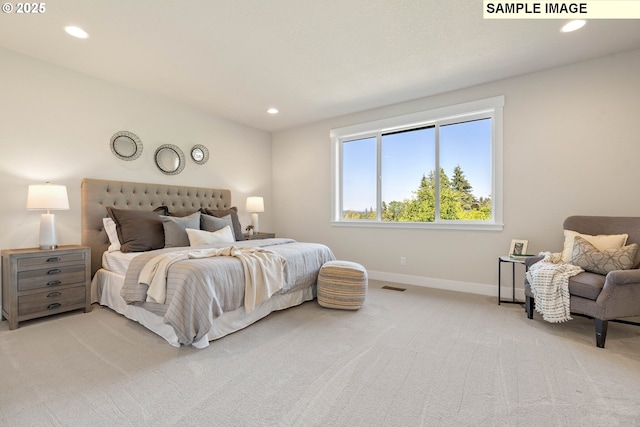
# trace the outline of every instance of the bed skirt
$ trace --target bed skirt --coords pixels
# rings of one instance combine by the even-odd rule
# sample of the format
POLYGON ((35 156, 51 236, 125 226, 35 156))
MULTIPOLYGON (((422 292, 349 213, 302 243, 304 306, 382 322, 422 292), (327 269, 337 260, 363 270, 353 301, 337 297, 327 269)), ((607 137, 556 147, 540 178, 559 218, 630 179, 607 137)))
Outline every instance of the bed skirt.
MULTIPOLYGON (((171 325, 164 323, 163 318, 139 306, 127 304, 120 295, 120 290, 124 283, 124 276, 113 273, 103 269, 99 269, 94 276, 92 283, 92 302, 108 307, 120 314, 139 323, 166 340, 170 345, 180 347, 177 334, 171 325)), ((207 334, 198 341, 194 341, 191 345, 197 348, 207 348, 209 342, 223 337, 246 327, 265 317, 272 312, 303 304, 301 303, 315 299, 315 285, 285 294, 276 294, 256 307, 251 313, 247 314, 243 307, 233 311, 227 312, 215 319, 211 328, 207 334)))

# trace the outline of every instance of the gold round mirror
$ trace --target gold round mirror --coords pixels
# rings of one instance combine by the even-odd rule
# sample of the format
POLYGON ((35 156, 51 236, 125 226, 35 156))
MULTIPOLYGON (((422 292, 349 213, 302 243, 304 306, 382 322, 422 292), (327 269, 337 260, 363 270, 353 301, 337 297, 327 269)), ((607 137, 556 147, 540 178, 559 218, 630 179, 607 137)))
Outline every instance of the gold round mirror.
POLYGON ((185 163, 184 154, 180 148, 172 144, 166 144, 159 146, 155 153, 155 163, 161 172, 170 175, 179 174, 184 169, 185 163))
POLYGON ((142 142, 138 136, 128 131, 121 131, 116 133, 111 137, 110 144, 111 150, 115 156, 122 160, 131 161, 136 159, 141 155, 143 148, 142 142))

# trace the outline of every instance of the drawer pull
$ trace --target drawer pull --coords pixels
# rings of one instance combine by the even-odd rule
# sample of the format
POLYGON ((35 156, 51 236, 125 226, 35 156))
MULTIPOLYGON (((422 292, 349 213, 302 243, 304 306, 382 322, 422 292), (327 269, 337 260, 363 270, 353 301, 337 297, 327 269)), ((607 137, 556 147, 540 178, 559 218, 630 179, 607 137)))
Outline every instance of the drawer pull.
POLYGON ((47 286, 56 286, 61 284, 62 282, 58 280, 54 280, 56 281, 51 281, 47 283, 47 286))
POLYGON ((59 257, 51 257, 46 260, 46 262, 60 262, 61 260, 61 258, 59 257))
POLYGON ((61 293, 59 292, 52 292, 47 295, 47 298, 52 298, 56 297, 61 296, 61 293))
POLYGON ((60 307, 62 305, 59 303, 53 303, 49 305, 48 304, 47 309, 55 309, 60 307))
POLYGON ((48 270, 47 275, 53 275, 62 273, 62 270, 57 268, 57 269, 48 270))

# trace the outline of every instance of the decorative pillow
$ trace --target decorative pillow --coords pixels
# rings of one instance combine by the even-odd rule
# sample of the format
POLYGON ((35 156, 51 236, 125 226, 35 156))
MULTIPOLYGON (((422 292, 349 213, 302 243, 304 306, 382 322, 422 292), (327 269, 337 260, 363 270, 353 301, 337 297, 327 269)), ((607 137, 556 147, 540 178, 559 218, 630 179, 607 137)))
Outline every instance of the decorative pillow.
POLYGON ((164 246, 164 232, 160 214, 163 210, 159 208, 153 211, 143 211, 118 209, 111 207, 107 207, 107 211, 110 218, 115 222, 118 238, 121 244, 121 252, 139 252, 163 248, 164 246))
POLYGON ((181 247, 190 245, 188 236, 185 228, 200 229, 200 219, 201 213, 198 211, 190 215, 184 217, 160 216, 164 231, 165 247, 181 247))
MULTIPOLYGON (((211 232, 219 230, 225 227, 225 226, 229 226, 233 233, 233 222, 230 214, 220 218, 205 214, 202 214, 200 218, 200 229, 211 232)), ((234 240, 235 238, 235 232, 234 234, 234 240)), ((195 227, 189 227, 192 228, 197 228, 195 227)))
POLYGON ((566 263, 571 262, 574 245, 574 240, 575 236, 579 236, 586 240, 593 245, 599 250, 612 249, 618 249, 623 247, 626 243, 629 234, 605 235, 594 235, 581 234, 571 230, 564 230, 564 245, 562 253, 562 260, 566 263))
POLYGON ((119 251, 121 246, 118 236, 115 222, 109 217, 105 217, 103 220, 103 225, 109 239, 110 245, 107 251, 110 252, 119 251))
POLYGON ((225 226, 225 227, 217 231, 212 232, 187 228, 186 230, 189 240, 191 246, 195 246, 206 245, 216 243, 234 243, 235 241, 232 230, 230 226, 225 226))
POLYGON ((571 263, 582 268, 586 271, 603 275, 607 275, 610 271, 630 269, 633 265, 638 246, 636 243, 617 249, 615 248, 611 249, 599 250, 585 239, 577 235, 574 240, 574 247, 572 255, 571 263))
POLYGON ((233 233, 236 241, 244 240, 244 235, 243 237, 241 225, 239 221, 237 211, 237 207, 232 207, 228 209, 217 210, 208 208, 202 208, 200 212, 216 217, 221 218, 230 215, 232 220, 233 226, 233 233))

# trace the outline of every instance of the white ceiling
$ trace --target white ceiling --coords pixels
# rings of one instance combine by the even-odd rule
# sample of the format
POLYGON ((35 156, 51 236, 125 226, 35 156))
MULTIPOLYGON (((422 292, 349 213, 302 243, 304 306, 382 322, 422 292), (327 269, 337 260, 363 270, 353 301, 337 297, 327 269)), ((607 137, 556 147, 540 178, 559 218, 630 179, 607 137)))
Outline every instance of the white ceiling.
POLYGON ((78 0, 45 1, 46 12, 39 15, 2 14, 0 21, 0 47, 126 86, 168 97, 260 129, 274 131, 328 118, 409 100, 619 52, 640 48, 640 20, 593 20, 577 32, 565 34, 558 31, 564 20, 483 20, 480 0, 78 0), (85 40, 73 39, 62 30, 65 25, 79 25, 91 35, 85 40), (265 112, 270 105, 279 108, 281 113, 273 117, 265 112))

